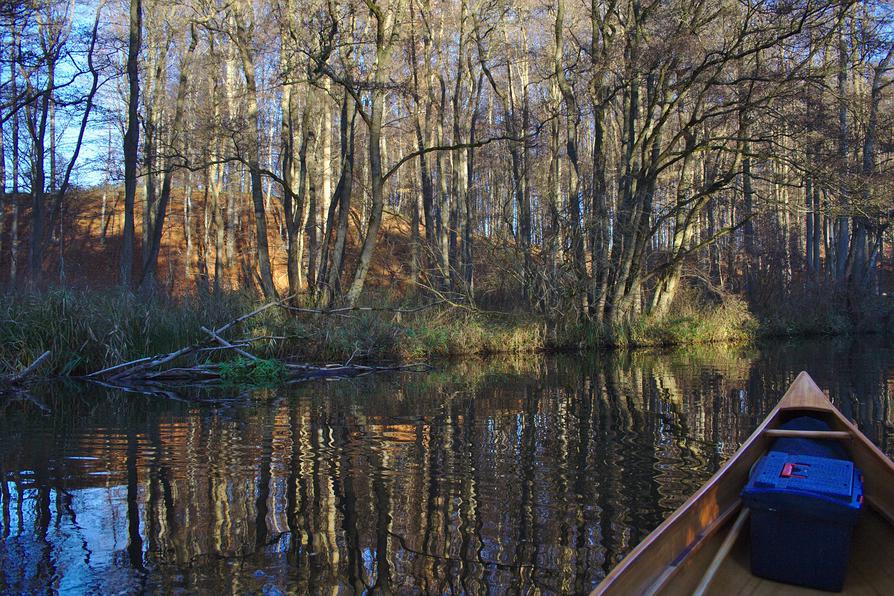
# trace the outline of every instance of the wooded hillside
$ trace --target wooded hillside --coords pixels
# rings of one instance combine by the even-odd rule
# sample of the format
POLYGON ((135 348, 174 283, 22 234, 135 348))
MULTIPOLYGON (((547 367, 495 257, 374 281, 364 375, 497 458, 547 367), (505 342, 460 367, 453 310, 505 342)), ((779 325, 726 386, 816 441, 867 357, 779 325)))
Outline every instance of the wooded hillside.
POLYGON ((2 2, 0 265, 5 286, 24 288, 65 283, 65 247, 86 233, 120 247, 98 264, 116 283, 148 293, 205 284, 215 293, 252 284, 264 295, 300 294, 322 306, 362 303, 383 238, 383 213, 390 210, 408 240, 398 259, 410 287, 475 300, 496 275, 524 307, 550 317, 568 313, 614 325, 640 315, 667 313, 682 284, 693 283, 709 294, 741 293, 758 302, 779 301, 804 289, 823 288, 854 300, 879 292, 879 269, 889 244, 892 203, 894 11, 887 2, 814 0, 604 0, 533 3, 516 0, 235 0, 40 1, 27 4, 2 2), (176 268, 158 262, 171 233, 188 254, 176 268), (72 225, 84 213, 83 197, 90 196, 91 223, 72 225), (482 267, 498 254, 501 266, 482 267))

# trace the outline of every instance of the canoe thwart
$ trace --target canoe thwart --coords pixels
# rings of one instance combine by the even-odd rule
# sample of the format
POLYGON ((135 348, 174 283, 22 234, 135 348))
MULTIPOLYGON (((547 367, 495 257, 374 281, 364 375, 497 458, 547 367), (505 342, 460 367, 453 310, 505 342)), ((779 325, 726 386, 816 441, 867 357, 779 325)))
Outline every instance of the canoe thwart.
POLYGON ((854 436, 848 431, 822 431, 800 430, 776 429, 766 429, 764 432, 765 436, 778 438, 782 437, 791 438, 819 439, 842 440, 849 440, 854 436))

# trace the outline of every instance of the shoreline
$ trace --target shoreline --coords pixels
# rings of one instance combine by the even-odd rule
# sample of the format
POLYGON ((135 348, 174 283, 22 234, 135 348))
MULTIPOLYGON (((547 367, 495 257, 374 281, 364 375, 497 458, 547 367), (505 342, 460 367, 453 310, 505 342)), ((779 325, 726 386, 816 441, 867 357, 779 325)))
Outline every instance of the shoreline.
MULTIPOLYGON (((406 313, 409 309, 358 310, 337 316, 303 312, 297 314, 273 307, 228 332, 228 341, 247 343, 260 359, 283 362, 328 363, 406 363, 445 358, 454 359, 530 353, 582 353, 719 344, 748 346, 767 339, 803 339, 883 331, 886 325, 845 325, 840 319, 831 323, 806 310, 798 320, 761 321, 736 297, 719 304, 682 307, 669 316, 658 319, 644 317, 626 325, 610 329, 585 321, 551 321, 531 313, 493 313, 441 306, 406 313)), ((132 360, 171 352, 185 346, 208 340, 201 327, 233 321, 261 304, 247 295, 231 294, 174 300, 160 298, 144 301, 120 293, 65 290, 53 290, 38 294, 0 294, 0 374, 15 374, 48 349, 53 354, 40 376, 74 377, 132 360)), ((220 362, 229 358, 219 352, 199 350, 192 362, 220 362)))

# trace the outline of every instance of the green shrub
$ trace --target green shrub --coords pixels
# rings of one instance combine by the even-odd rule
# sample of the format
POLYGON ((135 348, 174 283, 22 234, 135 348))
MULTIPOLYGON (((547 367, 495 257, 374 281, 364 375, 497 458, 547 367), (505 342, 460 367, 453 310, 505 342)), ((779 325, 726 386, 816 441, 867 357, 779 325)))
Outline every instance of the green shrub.
POLYGON ((287 370, 284 364, 280 360, 270 359, 253 360, 241 357, 232 360, 221 362, 219 366, 221 379, 228 384, 242 386, 262 387, 279 385, 286 378, 287 370))

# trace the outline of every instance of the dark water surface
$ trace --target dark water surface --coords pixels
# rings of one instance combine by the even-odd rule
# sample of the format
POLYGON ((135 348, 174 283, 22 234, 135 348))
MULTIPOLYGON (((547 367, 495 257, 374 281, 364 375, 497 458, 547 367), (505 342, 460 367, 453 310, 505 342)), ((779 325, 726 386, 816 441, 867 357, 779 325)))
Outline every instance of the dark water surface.
POLYGON ((176 591, 281 593, 424 592, 585 592, 723 462, 774 405, 798 371, 806 368, 834 402, 889 454, 894 453, 894 424, 889 387, 894 388, 894 349, 874 338, 765 346, 746 350, 706 347, 681 352, 616 354, 585 357, 524 357, 446 365, 429 374, 379 376, 256 392, 251 398, 221 406, 107 392, 81 385, 38 388, 49 413, 29 401, 0 402, 0 473, 3 479, 0 530, 0 589, 3 593, 176 591))

